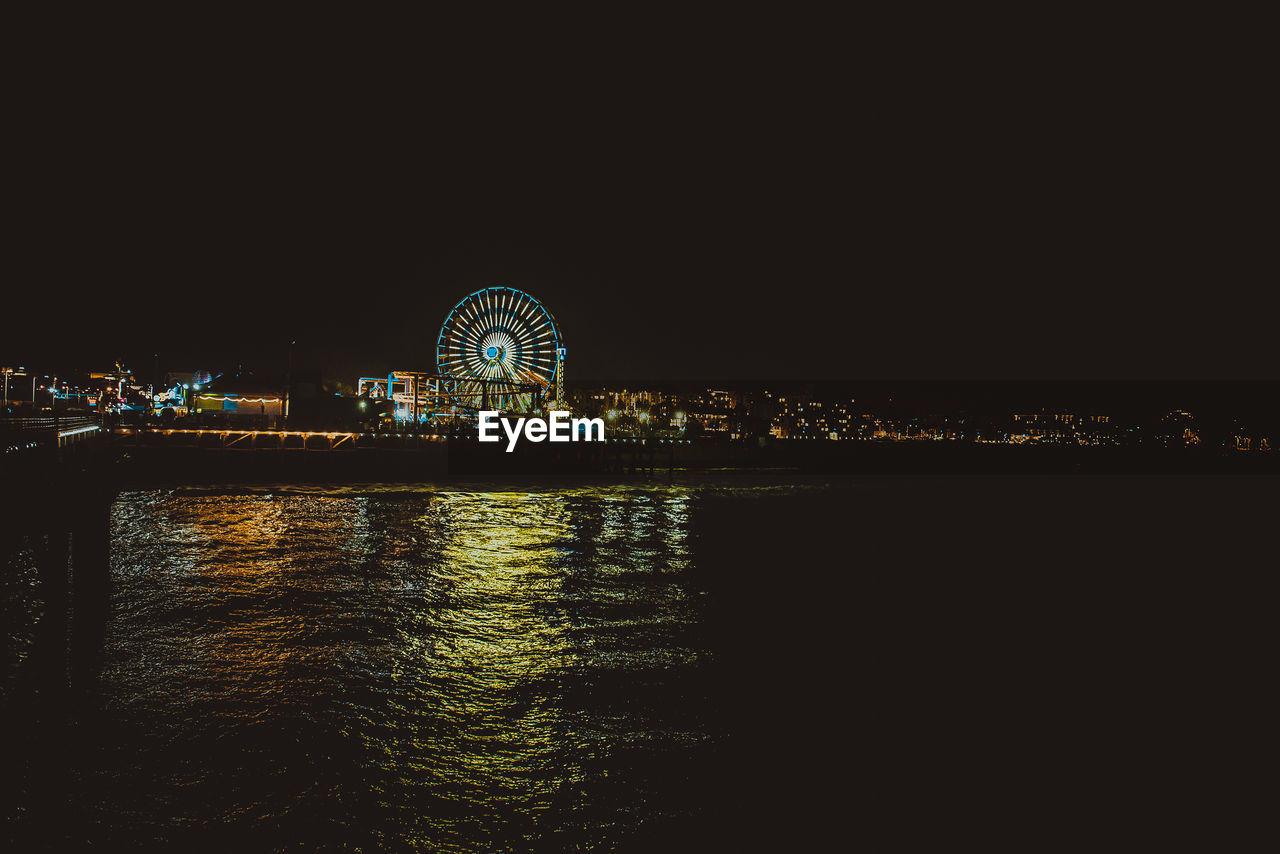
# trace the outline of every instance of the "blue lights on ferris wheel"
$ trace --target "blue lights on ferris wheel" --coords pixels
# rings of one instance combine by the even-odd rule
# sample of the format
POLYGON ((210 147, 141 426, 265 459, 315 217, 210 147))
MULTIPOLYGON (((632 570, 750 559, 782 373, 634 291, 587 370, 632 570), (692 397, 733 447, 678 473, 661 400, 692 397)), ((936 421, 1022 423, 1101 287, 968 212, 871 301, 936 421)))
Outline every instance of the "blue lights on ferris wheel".
POLYGON ((488 287, 470 294, 455 306, 445 320, 437 339, 437 369, 441 375, 472 379, 498 380, 549 387, 555 382, 558 358, 563 350, 558 327, 550 312, 536 299, 523 291, 507 287, 488 287))

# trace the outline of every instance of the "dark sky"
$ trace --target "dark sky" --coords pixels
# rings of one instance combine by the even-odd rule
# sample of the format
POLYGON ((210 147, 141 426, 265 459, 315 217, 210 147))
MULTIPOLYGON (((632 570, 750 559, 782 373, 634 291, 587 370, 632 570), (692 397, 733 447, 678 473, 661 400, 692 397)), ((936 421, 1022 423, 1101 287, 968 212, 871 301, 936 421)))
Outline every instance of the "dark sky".
POLYGON ((23 145, 10 190, 15 213, 0 360, 93 368, 122 356, 140 370, 159 351, 163 368, 226 367, 241 361, 265 371, 280 369, 291 336, 301 361, 341 380, 396 369, 431 369, 438 325, 458 299, 486 284, 523 288, 544 301, 561 323, 572 378, 1049 379, 1053 378, 1275 378, 1273 229, 1256 208, 1265 195, 1255 115, 1246 102, 1189 74, 1083 76, 1071 65, 1032 72, 995 65, 980 72, 841 69, 838 61, 817 77, 774 78, 746 65, 701 88, 643 79, 558 109, 540 105, 453 112, 430 74, 399 80, 394 93, 344 83, 320 65, 295 71, 290 86, 213 71, 184 78, 145 64, 100 83, 95 73, 27 91, 10 123, 23 145))

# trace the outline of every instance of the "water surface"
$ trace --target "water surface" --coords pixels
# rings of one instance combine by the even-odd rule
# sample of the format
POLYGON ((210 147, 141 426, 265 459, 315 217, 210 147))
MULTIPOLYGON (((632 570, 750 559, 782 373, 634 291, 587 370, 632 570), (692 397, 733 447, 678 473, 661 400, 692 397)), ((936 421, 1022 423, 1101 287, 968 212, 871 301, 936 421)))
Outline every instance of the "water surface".
MULTIPOLYGON (((1136 845, 1149 827, 1203 815, 1241 777, 1227 760, 1250 753, 1222 746, 1257 700, 1239 696, 1265 669, 1274 542, 1277 481, 1263 478, 817 478, 737 472, 658 481, 138 490, 121 493, 103 513, 110 549, 101 596, 81 589, 93 541, 71 532, 74 589, 60 602, 46 532, 10 530, 1 587, 6 839, 16 849, 535 851, 814 850, 832 846, 926 851, 937 835, 1025 851, 1068 836, 1088 845, 1121 824, 1136 845)), ((1235 825, 1214 819, 1206 842, 1235 825)))

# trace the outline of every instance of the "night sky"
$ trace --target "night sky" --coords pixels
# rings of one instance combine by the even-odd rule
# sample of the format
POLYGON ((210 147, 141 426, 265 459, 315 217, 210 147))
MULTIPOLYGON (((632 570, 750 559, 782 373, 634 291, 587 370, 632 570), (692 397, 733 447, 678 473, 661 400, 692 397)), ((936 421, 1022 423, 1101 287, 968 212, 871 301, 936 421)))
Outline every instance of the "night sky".
POLYGON ((547 305, 562 325, 570 379, 921 379, 1274 378, 1274 269, 1262 262, 1273 239, 1252 208, 1258 192, 1250 109, 1221 92, 1173 79, 1138 84, 1050 73, 1031 79, 994 66, 981 80, 946 75, 825 77, 825 87, 764 84, 747 69, 710 90, 655 84, 670 98, 648 98, 634 79, 594 112, 492 108, 476 125, 456 122, 425 77, 415 96, 412 78, 380 97, 319 70, 284 93, 276 80, 229 79, 221 72, 179 81, 140 65, 123 82, 90 75, 26 95, 11 206, 19 213, 6 287, 0 361, 97 369, 120 357, 142 375, 157 351, 163 368, 282 370, 290 338, 299 363, 342 381, 395 369, 433 369, 436 332, 451 306, 476 288, 502 284, 530 291, 547 305))
POLYGON ((49 257, 37 276, 38 288, 10 299, 9 360, 74 359, 95 367, 118 355, 140 366, 155 351, 168 366, 228 367, 239 360, 266 370, 283 359, 287 339, 296 338, 301 360, 317 361, 329 375, 433 368, 435 333, 453 304, 477 288, 497 283, 523 289, 543 300, 560 322, 574 378, 872 378, 1260 378, 1275 375, 1270 323, 1249 282, 1231 284, 1230 268, 1199 250, 1137 230, 1100 236, 1097 223, 1067 233, 1056 219, 1046 235, 997 218, 978 228, 905 221, 861 222, 854 216, 815 233, 796 233, 787 223, 740 231, 698 230, 683 222, 638 233, 630 222, 617 234, 579 227, 544 239, 492 240, 436 236, 431 223, 374 226, 342 216, 304 229, 242 218, 218 228, 207 215, 170 222, 141 219, 135 228, 107 228, 88 246, 66 247, 69 257, 49 257), (1086 246, 1096 236, 1106 248, 1086 246))

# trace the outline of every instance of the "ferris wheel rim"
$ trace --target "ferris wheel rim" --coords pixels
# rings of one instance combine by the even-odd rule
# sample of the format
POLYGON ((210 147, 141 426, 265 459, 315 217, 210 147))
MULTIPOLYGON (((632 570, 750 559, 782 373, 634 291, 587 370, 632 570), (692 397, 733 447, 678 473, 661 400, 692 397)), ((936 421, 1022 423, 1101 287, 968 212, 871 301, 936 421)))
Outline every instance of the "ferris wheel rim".
POLYGON ((448 313, 437 337, 436 355, 438 373, 459 379, 500 381, 549 387, 555 382, 558 365, 557 354, 562 348, 559 326, 548 308, 534 296, 517 288, 493 285, 474 291, 459 301, 448 313))

